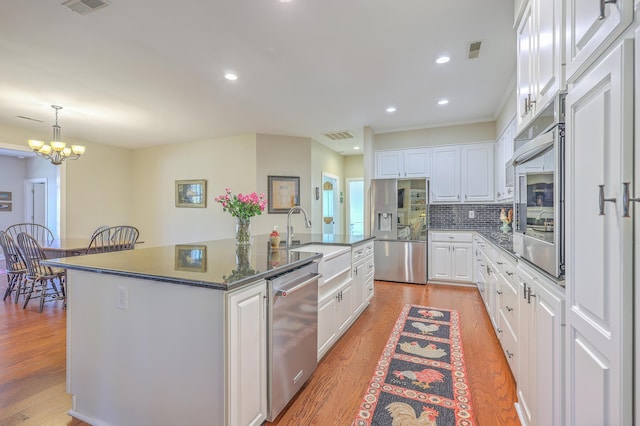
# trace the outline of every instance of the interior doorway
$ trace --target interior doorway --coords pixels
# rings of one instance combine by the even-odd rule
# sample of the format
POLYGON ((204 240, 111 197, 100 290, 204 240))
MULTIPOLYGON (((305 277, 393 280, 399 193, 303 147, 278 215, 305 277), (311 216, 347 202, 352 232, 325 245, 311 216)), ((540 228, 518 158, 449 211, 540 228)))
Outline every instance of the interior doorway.
POLYGON ((322 233, 335 235, 341 233, 339 232, 340 226, 339 227, 340 220, 339 215, 340 210, 339 205, 339 177, 323 172, 322 175, 322 233))
POLYGON ((347 220, 349 224, 349 235, 364 235, 364 178, 349 178, 346 180, 347 188, 347 220))
POLYGON ((24 196, 25 204, 25 211, 24 221, 27 223, 34 223, 49 227, 50 227, 47 221, 47 183, 46 179, 37 178, 35 179, 27 179, 25 182, 25 192, 24 196))

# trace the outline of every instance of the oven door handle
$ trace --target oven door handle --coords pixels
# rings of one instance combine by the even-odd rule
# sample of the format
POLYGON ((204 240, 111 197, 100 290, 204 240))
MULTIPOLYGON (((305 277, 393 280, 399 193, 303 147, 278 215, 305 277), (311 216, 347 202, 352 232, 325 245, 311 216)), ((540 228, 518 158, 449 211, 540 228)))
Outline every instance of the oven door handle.
POLYGON ((314 274, 312 277, 306 280, 290 289, 286 290, 277 290, 276 294, 277 296, 286 297, 291 294, 305 287, 312 282, 317 280, 322 277, 322 274, 314 274))
POLYGON ((611 202, 616 203, 616 199, 615 197, 611 198, 605 198, 604 191, 604 186, 606 185, 598 185, 599 189, 599 215, 605 215, 604 210, 605 202, 611 202))

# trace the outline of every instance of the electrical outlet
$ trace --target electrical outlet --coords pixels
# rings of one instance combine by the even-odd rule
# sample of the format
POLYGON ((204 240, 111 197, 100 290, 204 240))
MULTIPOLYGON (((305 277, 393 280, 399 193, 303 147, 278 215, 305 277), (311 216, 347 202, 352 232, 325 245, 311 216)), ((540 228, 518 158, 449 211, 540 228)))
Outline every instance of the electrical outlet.
POLYGON ((128 310, 128 288, 124 286, 118 286, 118 302, 117 307, 120 309, 124 310, 128 310))
POLYGON ((475 212, 474 210, 470 210, 468 213, 468 217, 471 219, 474 219, 475 217, 475 212))

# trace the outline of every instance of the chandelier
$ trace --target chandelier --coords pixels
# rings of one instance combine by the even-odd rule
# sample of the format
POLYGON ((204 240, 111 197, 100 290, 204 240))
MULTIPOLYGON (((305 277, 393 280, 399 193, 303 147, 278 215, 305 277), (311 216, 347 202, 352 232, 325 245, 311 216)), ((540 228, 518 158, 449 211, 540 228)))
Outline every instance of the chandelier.
POLYGON ((55 125, 53 125, 53 139, 49 145, 39 140, 28 140, 28 144, 37 156, 50 160, 53 165, 60 165, 65 159, 78 159, 85 151, 85 147, 80 145, 71 145, 71 148, 66 147, 66 143, 61 141, 61 128, 58 124, 58 112, 63 107, 56 105, 51 105, 51 107, 55 109, 55 125))

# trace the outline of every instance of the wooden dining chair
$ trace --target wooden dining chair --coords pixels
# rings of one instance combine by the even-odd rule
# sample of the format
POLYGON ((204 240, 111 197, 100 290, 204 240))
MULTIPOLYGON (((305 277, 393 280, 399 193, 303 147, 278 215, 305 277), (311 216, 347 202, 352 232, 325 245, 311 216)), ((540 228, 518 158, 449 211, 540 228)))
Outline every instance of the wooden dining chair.
POLYGON ((109 252, 126 250, 130 250, 134 249, 139 236, 139 232, 138 229, 132 226, 126 226, 115 226, 104 229, 93 236, 87 250, 86 254, 104 253, 109 252))
POLYGON ((40 303, 39 312, 42 312, 45 302, 56 300, 64 300, 66 305, 66 292, 65 288, 66 276, 66 270, 47 266, 41 264, 42 260, 46 259, 44 252, 36 239, 26 232, 18 233, 17 241, 27 268, 26 278, 25 299, 23 306, 23 310, 32 298, 40 298, 40 303))
POLYGON ((2 248, 6 265, 7 283, 7 287, 3 299, 4 300, 14 292, 14 300, 16 304, 18 302, 20 294, 24 294, 24 285, 27 271, 26 266, 21 253, 17 245, 10 235, 3 231, 0 231, 0 245, 2 248))
POLYGON ((41 245, 47 245, 51 244, 54 240, 54 236, 51 230, 45 226, 40 224, 32 223, 20 223, 9 226, 5 231, 17 242, 17 235, 21 233, 27 233, 33 237, 41 245))

